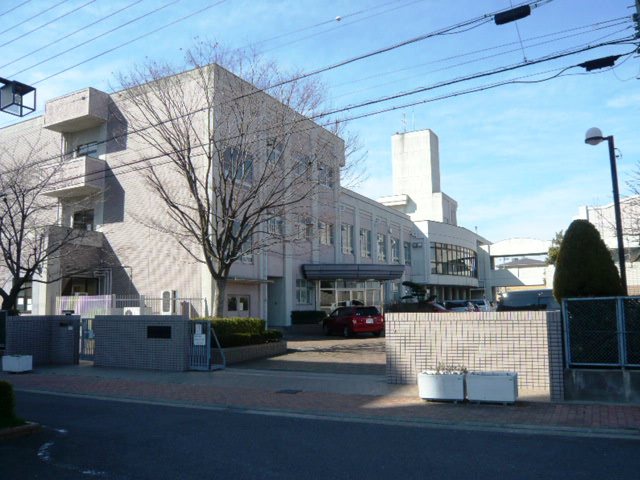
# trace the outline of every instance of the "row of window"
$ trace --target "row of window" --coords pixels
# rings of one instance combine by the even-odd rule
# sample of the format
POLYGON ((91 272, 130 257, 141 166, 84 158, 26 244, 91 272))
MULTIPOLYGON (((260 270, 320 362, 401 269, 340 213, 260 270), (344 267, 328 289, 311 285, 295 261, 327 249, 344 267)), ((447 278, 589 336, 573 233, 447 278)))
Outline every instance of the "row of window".
POLYGON ((431 244, 431 273, 449 275, 469 277, 477 278, 477 253, 471 249, 455 245, 436 243, 431 244))
MULTIPOLYGON (((253 183, 253 173, 254 159, 252 155, 239 149, 234 147, 230 147, 225 150, 223 157, 223 173, 226 178, 248 183, 253 183)), ((318 184, 333 188, 335 183, 334 178, 334 169, 330 166, 324 163, 318 166, 318 184)), ((295 158, 295 171, 297 175, 310 177, 311 172, 310 166, 314 164, 308 155, 297 155, 295 158)), ((267 162, 282 164, 284 151, 282 145, 273 145, 268 142, 267 162)))

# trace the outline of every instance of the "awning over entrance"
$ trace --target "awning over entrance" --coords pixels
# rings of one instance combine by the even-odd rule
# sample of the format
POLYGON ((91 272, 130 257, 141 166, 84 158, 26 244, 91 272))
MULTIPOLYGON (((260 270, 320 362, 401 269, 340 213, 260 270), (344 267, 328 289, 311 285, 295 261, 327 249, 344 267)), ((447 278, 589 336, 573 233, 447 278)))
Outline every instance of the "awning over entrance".
POLYGON ((405 266, 401 265, 371 264, 306 264, 301 266, 305 278, 311 280, 333 280, 337 279, 348 280, 391 280, 401 278, 404 272, 405 266))

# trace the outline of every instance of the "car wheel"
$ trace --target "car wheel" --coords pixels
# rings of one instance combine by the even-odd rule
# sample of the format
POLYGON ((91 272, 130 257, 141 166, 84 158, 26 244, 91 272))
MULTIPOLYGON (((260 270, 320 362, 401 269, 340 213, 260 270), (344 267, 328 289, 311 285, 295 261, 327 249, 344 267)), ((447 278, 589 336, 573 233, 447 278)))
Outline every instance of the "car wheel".
POLYGON ((322 327, 323 332, 325 336, 329 336, 331 335, 331 331, 328 324, 326 323, 324 323, 322 327))
POLYGON ((376 337, 380 337, 380 336, 382 332, 383 331, 376 331, 371 333, 374 335, 372 336, 376 337))
POLYGON ((351 337, 353 333, 349 327, 347 326, 345 326, 343 330, 343 335, 346 339, 347 338, 351 337))

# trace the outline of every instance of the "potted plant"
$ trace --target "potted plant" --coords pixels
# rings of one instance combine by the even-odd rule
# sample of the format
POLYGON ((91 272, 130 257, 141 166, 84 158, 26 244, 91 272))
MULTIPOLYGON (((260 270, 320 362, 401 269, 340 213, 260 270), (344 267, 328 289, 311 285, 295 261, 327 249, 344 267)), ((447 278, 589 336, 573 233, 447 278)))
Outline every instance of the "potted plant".
POLYGON ((464 381, 466 370, 465 366, 447 365, 439 363, 435 370, 425 370, 418 374, 418 386, 420 399, 431 400, 464 401, 465 393, 464 381))

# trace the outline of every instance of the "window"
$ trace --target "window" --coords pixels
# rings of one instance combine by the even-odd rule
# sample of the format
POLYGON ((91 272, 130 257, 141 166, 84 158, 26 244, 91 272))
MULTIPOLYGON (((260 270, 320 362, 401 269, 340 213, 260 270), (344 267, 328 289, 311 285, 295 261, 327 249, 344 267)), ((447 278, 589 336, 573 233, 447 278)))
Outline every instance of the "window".
POLYGON ((253 238, 249 237, 243 246, 244 248, 246 244, 246 247, 240 257, 241 263, 248 264, 253 264, 253 238))
POLYGON ((377 260, 380 262, 386 262, 387 260, 386 247, 386 235, 378 233, 377 236, 377 260))
POLYGON ((314 283, 305 279, 296 279, 296 299, 298 304, 311 304, 313 301, 314 295, 314 283))
POLYGON ((228 312, 249 312, 249 295, 227 295, 227 308, 228 312))
POLYGON ((225 150, 223 159, 224 167, 224 176, 228 179, 233 179, 244 182, 251 183, 253 179, 253 161, 252 157, 236 148, 229 148, 225 150))
POLYGON ((391 237, 391 259, 392 263, 400 263, 400 243, 399 239, 391 237))
POLYGON ((74 213, 72 221, 72 227, 73 229, 93 231, 94 229, 94 210, 82 210, 74 213))
POLYGON ((75 157, 88 156, 97 156, 97 142, 90 142, 90 143, 78 145, 75 151, 75 157))
POLYGON ((277 142, 277 140, 273 138, 267 140, 267 162, 272 163, 281 164, 283 159, 284 149, 282 143, 277 142))
POLYGON ((347 254, 353 254, 353 226, 351 225, 343 224, 341 227, 341 235, 342 249, 342 253, 347 254))
POLYGON ((295 169, 296 175, 301 177, 308 178, 311 166, 312 166, 312 160, 308 155, 304 155, 298 154, 295 158, 295 169))
POLYGON ((267 230, 269 234, 274 235, 282 235, 284 232, 284 223, 282 219, 277 217, 271 218, 267 221, 267 230))
POLYGON ((404 242, 403 244, 405 265, 411 265, 411 243, 409 242, 404 242))
POLYGON ((372 234, 371 230, 364 229, 360 229, 360 256, 364 258, 371 258, 372 240, 372 234))
POLYGON ((445 244, 434 242, 430 246, 431 254, 431 272, 435 274, 461 276, 477 278, 477 253, 471 249, 455 245, 445 244))
POLYGON ((319 221, 318 224, 318 235, 320 244, 325 245, 333 245, 334 231, 334 226, 325 222, 319 221))
POLYGON ((333 168, 325 164, 319 167, 319 182, 321 185, 333 188, 334 184, 334 173, 333 168))
POLYGON ((32 313, 32 289, 31 282, 25 282, 22 287, 18 294, 16 301, 16 308, 19 312, 24 313, 32 313))

